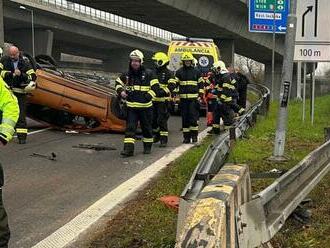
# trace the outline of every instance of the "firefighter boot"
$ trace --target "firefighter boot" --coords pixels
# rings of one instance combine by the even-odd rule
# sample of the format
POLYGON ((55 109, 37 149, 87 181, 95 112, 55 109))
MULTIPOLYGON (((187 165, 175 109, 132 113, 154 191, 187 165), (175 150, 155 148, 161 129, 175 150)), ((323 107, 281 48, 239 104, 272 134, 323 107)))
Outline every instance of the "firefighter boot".
POLYGON ((20 144, 26 144, 26 140, 27 136, 26 134, 19 134, 21 133, 17 134, 18 142, 20 144))
POLYGON ((166 147, 167 146, 168 138, 167 136, 161 136, 160 139, 160 147, 166 147))
POLYGON ((144 152, 142 153, 146 154, 150 154, 151 153, 152 143, 147 142, 149 143, 147 143, 145 142, 143 143, 144 147, 144 152))
POLYGON ((153 142, 154 143, 158 143, 160 140, 160 133, 158 132, 159 133, 154 133, 153 142))
POLYGON ((191 135, 192 143, 196 143, 198 140, 198 131, 191 131, 191 135))
POLYGON ((212 127, 213 128, 209 131, 207 132, 210 134, 217 134, 215 135, 220 134, 220 125, 218 124, 213 124, 212 127))
POLYGON ((123 151, 119 154, 123 157, 129 157, 134 155, 134 144, 129 143, 125 143, 124 146, 124 147, 123 151))
POLYGON ((191 139, 190 133, 188 132, 184 132, 183 135, 184 140, 183 141, 184 144, 189 144, 191 139))

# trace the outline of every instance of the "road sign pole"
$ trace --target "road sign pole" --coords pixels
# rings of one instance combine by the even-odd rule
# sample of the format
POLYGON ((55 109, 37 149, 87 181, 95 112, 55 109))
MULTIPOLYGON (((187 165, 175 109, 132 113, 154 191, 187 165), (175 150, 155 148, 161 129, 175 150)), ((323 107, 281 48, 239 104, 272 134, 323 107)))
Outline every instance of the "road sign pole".
POLYGON ((283 63, 282 72, 282 76, 281 85, 282 83, 281 92, 280 103, 277 121, 277 127, 275 140, 275 144, 273 153, 272 160, 281 161, 286 160, 284 153, 286 133, 288 113, 288 104, 289 100, 293 74, 293 64, 295 41, 296 33, 296 29, 297 19, 296 14, 297 0, 290 0, 290 13, 287 20, 287 32, 285 38, 285 46, 283 63))
POLYGON ((310 109, 310 113, 311 123, 313 126, 314 122, 314 117, 315 101, 315 74, 316 66, 314 62, 313 64, 313 72, 311 74, 311 94, 310 109))
POLYGON ((306 105, 306 72, 307 74, 306 62, 304 62, 303 65, 303 109, 302 118, 303 122, 305 121, 306 105))
POLYGON ((301 88, 302 82, 301 84, 302 80, 301 76, 302 66, 302 62, 299 61, 297 64, 297 99, 300 100, 302 99, 301 92, 301 88))
POLYGON ((276 40, 276 0, 274 0, 273 7, 273 27, 272 44, 272 75, 271 92, 271 99, 274 100, 274 96, 275 80, 275 58, 276 40))

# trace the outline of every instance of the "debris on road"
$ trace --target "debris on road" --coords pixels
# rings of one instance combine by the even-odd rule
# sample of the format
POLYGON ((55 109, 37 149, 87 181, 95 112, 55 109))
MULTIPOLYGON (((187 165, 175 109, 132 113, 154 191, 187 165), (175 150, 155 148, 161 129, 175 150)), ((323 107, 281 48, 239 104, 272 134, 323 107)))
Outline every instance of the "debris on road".
POLYGON ((79 132, 74 130, 68 130, 64 132, 67 134, 79 134, 79 132))
POLYGON ((177 211, 178 211, 179 207, 179 205, 180 197, 176 196, 173 196, 169 195, 170 196, 164 196, 159 199, 162 202, 169 208, 173 209, 177 211))
POLYGON ((34 153, 30 155, 30 156, 42 158, 47 159, 52 161, 56 161, 56 157, 57 157, 55 153, 53 152, 52 151, 51 155, 42 154, 38 153, 34 153))
POLYGON ((117 148, 111 146, 107 146, 96 144, 80 144, 78 145, 72 146, 73 148, 88 149, 98 151, 113 150, 117 150, 117 148))

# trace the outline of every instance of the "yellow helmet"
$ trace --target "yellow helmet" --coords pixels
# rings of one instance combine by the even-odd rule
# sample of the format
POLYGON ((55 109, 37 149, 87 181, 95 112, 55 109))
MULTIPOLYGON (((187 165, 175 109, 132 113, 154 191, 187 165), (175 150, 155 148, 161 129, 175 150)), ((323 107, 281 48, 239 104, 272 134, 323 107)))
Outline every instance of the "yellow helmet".
POLYGON ((162 52, 158 52, 153 55, 152 60, 154 60, 156 62, 157 66, 159 66, 160 67, 165 65, 170 61, 168 56, 164 53, 162 52))
POLYGON ((144 57, 143 53, 139 50, 137 49, 135 50, 134 50, 130 53, 129 58, 132 59, 138 59, 142 62, 140 63, 143 63, 144 57))
POLYGON ((181 57, 181 61, 194 61, 194 57, 191 52, 184 52, 181 57))

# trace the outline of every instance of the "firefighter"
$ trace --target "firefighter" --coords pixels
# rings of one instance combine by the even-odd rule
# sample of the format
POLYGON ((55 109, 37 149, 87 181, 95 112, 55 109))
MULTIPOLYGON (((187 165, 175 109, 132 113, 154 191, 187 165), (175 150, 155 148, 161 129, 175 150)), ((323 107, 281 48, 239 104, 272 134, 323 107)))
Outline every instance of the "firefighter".
POLYGON ((247 91, 247 86, 250 82, 248 78, 242 73, 241 73, 240 69, 236 67, 236 68, 233 69, 233 73, 235 77, 237 86, 238 96, 237 104, 242 108, 246 109, 247 91))
MULTIPOLYGON (((6 145, 13 135, 15 131, 15 127, 19 114, 19 108, 16 97, 13 94, 2 78, 0 76, 0 109, 1 113, 0 130, 0 146, 6 145)), ((6 212, 3 204, 2 193, 2 188, 4 184, 4 175, 2 167, 0 163, 0 247, 3 248, 8 247, 8 244, 10 236, 10 232, 8 224, 8 220, 6 212)))
POLYGON ((12 45, 8 50, 9 56, 5 56, 1 58, 0 63, 0 75, 4 80, 10 87, 14 93, 18 100, 20 111, 20 115, 16 127, 16 131, 19 143, 20 144, 25 144, 28 132, 27 128, 26 115, 27 91, 35 87, 36 74, 30 63, 28 61, 24 60, 18 48, 12 45))
POLYGON ((197 142, 198 136, 198 130, 199 108, 199 102, 203 96, 204 92, 204 80, 201 73, 198 69, 194 67, 193 63, 194 59, 193 55, 189 52, 184 52, 181 57, 181 60, 183 65, 176 73, 176 79, 179 90, 181 113, 182 117, 183 143, 197 142))
POLYGON ((157 96, 162 96, 159 82, 156 75, 151 70, 147 69, 143 66, 143 62, 144 56, 142 52, 138 50, 135 50, 130 53, 129 70, 116 79, 116 90, 119 97, 126 100, 127 111, 126 129, 124 143, 124 148, 121 154, 124 157, 134 156, 134 150, 135 136, 138 123, 140 123, 143 136, 144 154, 150 154, 153 142, 152 125, 152 99, 157 96))
POLYGON ((170 115, 169 112, 169 102, 171 94, 176 87, 176 81, 174 75, 174 73, 170 71, 167 67, 169 63, 169 58, 164 52, 158 52, 153 55, 152 59, 155 63, 155 67, 154 71, 158 78, 160 85, 161 89, 166 92, 166 96, 162 97, 157 97, 153 98, 153 123, 154 143, 160 142, 160 147, 166 147, 168 140, 168 120, 170 115))
POLYGON ((230 74, 225 65, 224 61, 218 61, 213 64, 214 76, 213 80, 214 80, 215 85, 213 93, 217 96, 217 103, 214 109, 214 121, 212 129, 212 133, 219 134, 220 132, 220 119, 222 118, 225 126, 231 126, 234 122, 235 113, 233 109, 237 107, 234 101, 234 98, 237 94, 235 86, 236 82, 232 74, 230 74))

